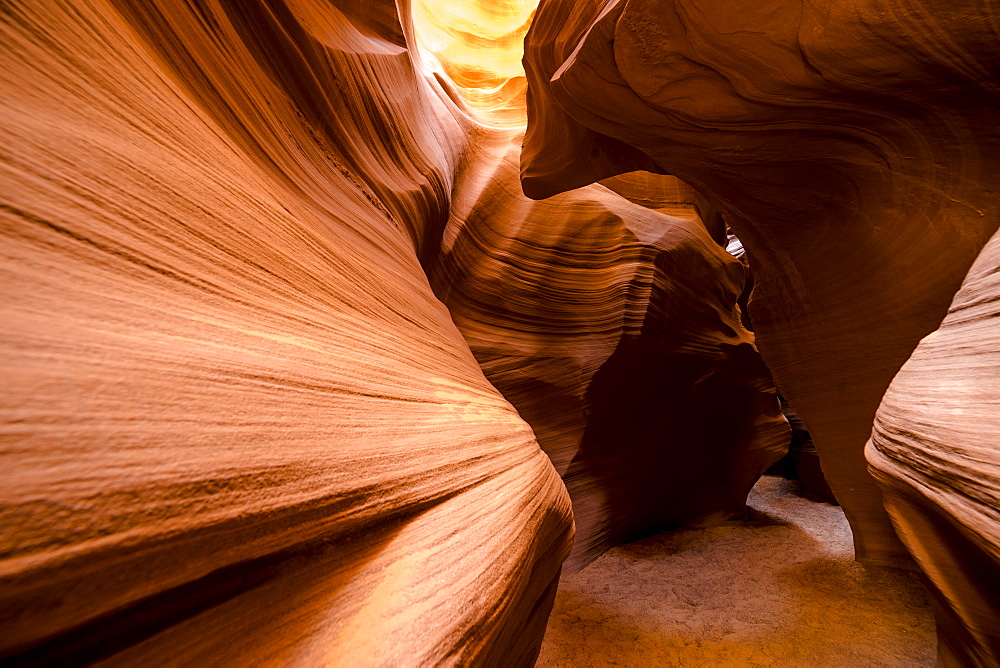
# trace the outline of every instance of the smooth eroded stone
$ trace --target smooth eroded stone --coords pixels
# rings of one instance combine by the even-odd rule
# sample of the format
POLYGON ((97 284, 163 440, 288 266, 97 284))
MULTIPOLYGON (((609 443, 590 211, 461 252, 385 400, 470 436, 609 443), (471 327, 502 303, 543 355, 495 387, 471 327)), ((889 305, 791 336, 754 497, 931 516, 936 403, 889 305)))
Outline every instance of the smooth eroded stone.
POLYGON ((556 102, 547 83, 573 51, 593 20, 599 15, 605 2, 601 0, 581 0, 574 2, 561 2, 557 0, 541 0, 524 43, 524 67, 528 84, 526 99, 528 122, 520 158, 521 186, 528 197, 541 199, 623 173, 637 170, 660 171, 654 161, 628 144, 590 129, 571 118, 556 102))
POLYGON ((789 435, 770 378, 735 307, 745 276, 743 265, 715 242, 695 214, 688 188, 665 177, 650 177, 645 198, 625 180, 612 185, 659 210, 638 205, 597 184, 538 202, 524 197, 518 188, 519 136, 509 131, 482 135, 473 151, 482 163, 459 171, 451 217, 431 281, 489 378, 526 419, 565 480, 573 501, 577 540, 568 567, 578 569, 614 545, 660 529, 708 523, 744 513, 747 494, 762 472, 786 451, 789 435))
POLYGON ((316 2, 47 1, 6 5, 0 26, 0 175, 3 182, 0 345, 4 366, 0 460, 0 657, 49 665, 106 660, 127 665, 354 665, 530 663, 536 655, 573 527, 565 487, 527 425, 485 378, 445 307, 434 297, 418 259, 428 238, 434 250, 447 216, 453 173, 467 144, 468 124, 440 88, 416 72, 392 18, 396 5, 316 2))
POLYGON ((993 237, 971 269, 940 328, 924 338, 890 385, 876 416, 874 433, 867 450, 869 464, 883 491, 886 506, 899 535, 930 579, 939 633, 939 659, 943 666, 987 666, 1000 664, 1000 430, 1000 232, 993 237))
MULTIPOLYGON (((748 4, 717 0, 634 0, 609 2, 587 27, 562 21, 575 2, 552 0, 541 5, 526 47, 526 60, 554 73, 549 81, 529 79, 542 123, 528 130, 555 137, 580 126, 641 150, 716 206, 748 250, 756 284, 749 306, 759 347, 780 389, 804 419, 822 459, 824 473, 853 527, 857 556, 863 562, 905 566, 912 563, 893 530, 863 455, 876 409, 890 381, 922 338, 939 325, 967 270, 999 222, 996 189, 1000 133, 995 111, 1000 101, 995 73, 1000 67, 996 12, 972 2, 792 3, 776 0, 748 4), (536 52, 563 36, 571 42, 557 71, 536 52)), ((555 176, 546 193, 578 187, 590 174, 586 166, 555 176)), ((567 145, 585 166, 587 146, 567 145)), ((530 174, 535 156, 525 152, 523 174, 530 174)))

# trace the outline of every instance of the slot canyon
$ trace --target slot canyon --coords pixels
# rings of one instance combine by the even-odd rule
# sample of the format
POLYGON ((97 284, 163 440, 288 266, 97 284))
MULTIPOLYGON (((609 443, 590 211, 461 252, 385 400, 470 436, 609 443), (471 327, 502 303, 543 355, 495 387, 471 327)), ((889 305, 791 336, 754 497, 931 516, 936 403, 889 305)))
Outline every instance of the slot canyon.
POLYGON ((992 0, 89 0, 13 0, 0 4, 0 99, 2 434, 0 453, 0 665, 465 666, 1000 666, 1000 209, 1000 5, 992 0))

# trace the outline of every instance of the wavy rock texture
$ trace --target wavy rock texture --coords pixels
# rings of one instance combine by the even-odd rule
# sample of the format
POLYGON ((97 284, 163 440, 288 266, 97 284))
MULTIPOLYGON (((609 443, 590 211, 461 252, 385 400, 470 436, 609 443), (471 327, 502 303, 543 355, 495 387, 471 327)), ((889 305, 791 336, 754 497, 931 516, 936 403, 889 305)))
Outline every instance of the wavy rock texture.
MULTIPOLYGON (((547 0, 540 5, 526 44, 530 107, 522 173, 526 193, 535 196, 572 188, 595 178, 592 156, 607 156, 607 141, 633 146, 688 183, 719 209, 748 250, 757 281, 750 307, 759 347, 782 393, 803 417, 822 458, 824 471, 855 532, 857 558, 867 562, 904 565, 911 562, 893 530, 863 456, 875 412, 890 381, 922 337, 939 325, 968 268, 997 225, 998 88, 994 74, 1000 66, 996 11, 991 5, 913 0, 878 3, 790 3, 776 0, 740 5, 720 0, 633 0, 604 3, 547 0)), ((642 161, 616 153, 620 171, 633 169, 642 161)))
POLYGON ((5 363, 1 485, 0 654, 45 664, 101 659, 130 664, 359 664, 529 662, 537 650, 571 532, 569 500, 556 472, 515 410, 489 385, 443 305, 434 298, 417 258, 428 247, 436 249, 469 124, 439 90, 417 75, 392 3, 256 2, 41 0, 4 6, 0 43, 0 115, 3 187, 0 346, 5 363))
MULTIPOLYGON (((7 363, 0 454, 0 657, 44 665, 97 660, 115 664, 526 664, 534 658, 572 535, 569 486, 581 531, 577 566, 606 547, 644 531, 738 512, 759 471, 776 458, 786 433, 766 372, 734 305, 743 283, 743 267, 721 249, 725 229, 707 204, 723 200, 725 217, 747 202, 723 198, 693 169, 694 192, 676 180, 617 174, 633 168, 659 169, 626 132, 619 139, 568 116, 553 101, 563 90, 541 88, 525 146, 529 195, 604 178, 606 183, 536 204, 522 197, 517 181, 518 132, 488 126, 514 123, 524 80, 516 71, 484 72, 469 62, 450 73, 496 87, 474 94, 433 74, 412 50, 414 31, 389 0, 41 0, 7 4, 0 16, 0 169, 3 173, 0 348, 7 363), (488 374, 514 406, 487 382, 469 344, 488 374), (711 234, 695 218, 696 207, 710 219, 711 234), (436 299, 424 271, 453 312, 436 299)), ((538 25, 526 79, 549 81, 603 7, 583 2, 538 25)), ((973 227, 939 251, 942 267, 977 244, 973 227)), ((495 35, 522 35, 529 5, 520 2, 495 35)), ((805 263, 847 251, 819 231, 805 263)), ((775 193, 747 178, 753 203, 773 201, 775 193)), ((481 35, 462 29, 450 35, 474 44, 481 35)), ((809 208, 816 194, 806 191, 794 205, 809 208)), ((615 103, 597 87, 590 103, 615 103)), ((919 173, 905 186, 920 195, 919 173)))
POLYGON ((458 173, 451 219, 445 231, 441 257, 430 281, 449 309, 491 382, 516 406, 563 477, 573 500, 577 542, 567 567, 577 570, 610 547, 655 530, 731 517, 744 512, 747 494, 762 472, 786 451, 789 435, 768 373, 754 347, 752 334, 742 327, 736 301, 745 280, 743 265, 713 241, 686 199, 691 193, 673 178, 644 176, 610 184, 659 211, 634 204, 598 184, 536 203, 520 194, 518 184, 520 136, 509 132, 480 133, 476 154, 493 157, 458 173))
POLYGON ((936 605, 940 664, 947 666, 988 666, 1000 664, 1000 451, 997 440, 1000 433, 1000 232, 993 237, 968 274, 940 328, 923 339, 890 386, 876 416, 875 427, 866 455, 881 486, 886 505, 900 536, 930 579, 936 605))
POLYGON ((521 184, 525 195, 535 199, 541 199, 603 179, 635 170, 661 171, 652 159, 628 144, 596 131, 574 120, 560 108, 548 84, 553 75, 573 52, 579 40, 603 6, 603 0, 580 0, 576 2, 548 2, 542 1, 536 11, 536 16, 525 38, 523 59, 528 87, 526 98, 527 127, 521 154, 521 184))

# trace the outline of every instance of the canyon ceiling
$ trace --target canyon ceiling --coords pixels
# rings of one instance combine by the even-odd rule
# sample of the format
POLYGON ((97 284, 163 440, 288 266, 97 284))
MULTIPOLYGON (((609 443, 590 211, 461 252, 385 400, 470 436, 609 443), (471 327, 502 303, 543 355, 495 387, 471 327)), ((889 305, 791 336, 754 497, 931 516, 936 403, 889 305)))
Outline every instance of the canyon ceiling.
POLYGON ((850 521, 860 562, 922 571, 933 595, 943 665, 996 665, 1000 660, 1000 243, 996 185, 1000 140, 1000 7, 991 1, 727 2, 720 0, 558 0, 437 4, 429 0, 38 0, 0 8, 0 178, 3 185, 0 345, 5 362, 0 459, 0 658, 18 662, 530 665, 537 654, 562 568, 579 569, 612 546, 655 531, 739 517, 753 483, 788 449, 789 429, 778 404, 778 388, 812 432, 828 482, 850 521), (744 261, 725 251, 729 228, 747 249, 744 261))

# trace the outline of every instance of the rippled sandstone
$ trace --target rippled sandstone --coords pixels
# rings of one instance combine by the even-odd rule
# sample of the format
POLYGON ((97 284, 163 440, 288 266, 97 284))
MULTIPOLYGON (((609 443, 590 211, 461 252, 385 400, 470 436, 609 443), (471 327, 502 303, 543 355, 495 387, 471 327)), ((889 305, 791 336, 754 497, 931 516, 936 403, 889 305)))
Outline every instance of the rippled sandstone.
POLYGON ((452 212, 431 280, 489 379, 528 422, 565 481, 573 502, 577 541, 567 566, 575 571, 615 545, 661 529, 710 523, 744 514, 747 494, 765 469, 786 452, 790 432, 780 410, 770 376, 741 321, 737 300, 744 283, 744 266, 713 240, 688 201, 690 191, 670 177, 637 176, 607 182, 645 207, 597 184, 535 203, 520 193, 518 183, 520 133, 496 131, 477 136, 478 162, 458 172, 452 212))
POLYGON ((739 8, 722 1, 638 0, 587 3, 547 0, 541 4, 526 42, 530 92, 522 178, 529 196, 549 195, 587 183, 593 175, 641 168, 642 158, 605 147, 627 145, 655 160, 659 169, 681 177, 718 208, 749 251, 756 282, 750 309, 760 349, 782 393, 804 418, 823 460, 823 469, 854 530, 858 559, 872 563, 907 565, 910 559, 895 535, 863 455, 878 403, 893 377, 919 341, 939 324, 964 275, 997 225, 996 168, 998 145, 996 68, 999 63, 995 17, 988 8, 953 3, 912 1, 875 4, 765 2, 739 8), (559 150, 560 160, 535 159, 559 150))
MULTIPOLYGON (((747 246, 758 282, 750 305, 760 344, 782 388, 814 434, 828 476, 852 523, 861 560, 898 565, 908 560, 889 521, 933 584, 944 664, 997 663, 1000 476, 996 453, 998 243, 995 236, 951 300, 981 247, 996 229, 996 31, 987 7, 950 3, 800 6, 768 1, 733 13, 728 2, 543 2, 528 38, 526 77, 506 56, 473 57, 456 45, 517 43, 530 21, 530 2, 455 16, 459 29, 441 29, 441 68, 418 54, 407 2, 348 0, 44 1, 6 5, 0 22, 1 350, 5 361, 0 458, 0 657, 38 663, 106 660, 113 663, 523 664, 534 658, 577 520, 576 568, 611 545, 647 531, 734 515, 786 436, 769 378, 736 309, 744 269, 721 249, 728 221, 747 246), (638 169, 678 174, 698 192, 670 178, 626 172, 638 169), (526 80, 530 124, 520 142, 526 80)), ((427 18, 434 6, 414 0, 413 13, 427 18)))
POLYGON ((889 387, 876 416, 875 429, 866 453, 873 472, 880 484, 887 509, 900 536, 930 580, 939 632, 939 659, 942 666, 987 666, 1000 664, 1000 453, 997 448, 1000 431, 1000 233, 994 235, 971 269, 941 326, 923 339, 889 387))
POLYGON ((108 659, 118 663, 343 664, 530 662, 541 639, 562 561, 571 544, 571 512, 564 486, 527 425, 485 378, 445 308, 433 295, 418 260, 447 221, 451 184, 471 123, 434 80, 419 73, 393 3, 261 2, 43 2, 8 4, 0 31, 0 168, 3 180, 0 347, 5 362, 1 488, 0 655, 47 664, 108 659))
MULTIPOLYGON (((570 498, 558 472, 569 472, 587 554, 652 527, 736 512, 784 432, 766 373, 734 306, 743 273, 695 219, 645 209, 600 186, 538 205, 520 195, 512 130, 525 79, 463 66, 449 73, 497 85, 472 95, 417 53, 407 3, 392 2, 43 0, 6 6, 0 25, 0 169, 3 175, 0 348, 6 362, 0 478, 0 588, 0 656, 26 662, 395 664, 530 664, 538 647, 573 531, 570 498), (579 279, 589 292, 579 314, 566 309, 542 323, 579 279), (565 433, 551 386, 576 394, 565 433), (463 334, 524 417, 486 380, 463 334), (539 304, 496 304, 497 285, 539 304), (425 272, 430 272, 455 316, 434 296, 425 272), (527 320, 539 330, 520 339, 512 336, 527 320), (579 366, 540 368, 545 356, 579 366), (492 225, 499 233, 476 248, 492 225)), ((662 197, 625 178, 607 184, 637 200, 662 197)), ((517 13, 503 18, 498 34, 523 35, 517 13)))

